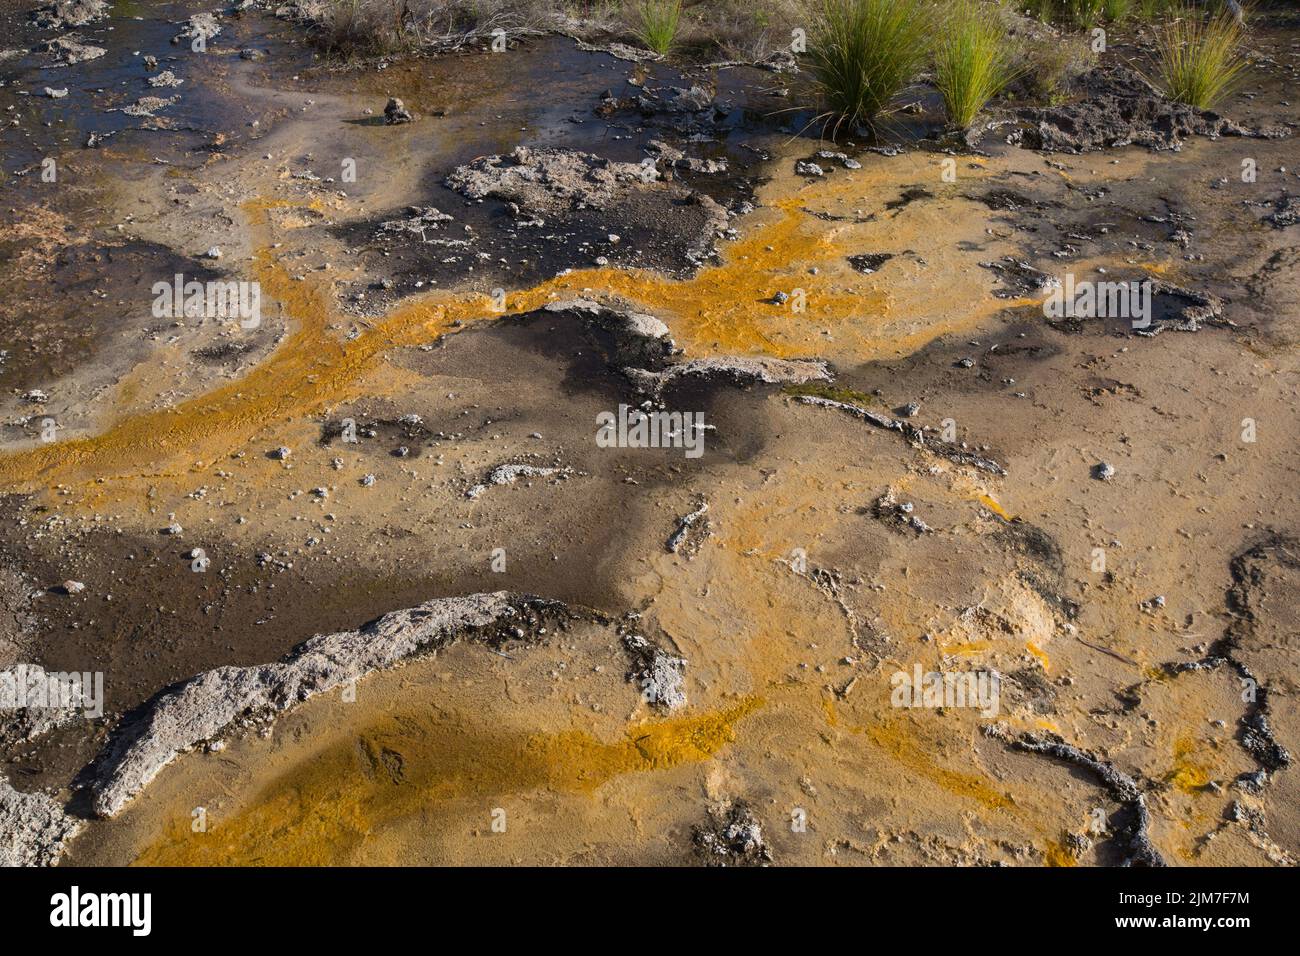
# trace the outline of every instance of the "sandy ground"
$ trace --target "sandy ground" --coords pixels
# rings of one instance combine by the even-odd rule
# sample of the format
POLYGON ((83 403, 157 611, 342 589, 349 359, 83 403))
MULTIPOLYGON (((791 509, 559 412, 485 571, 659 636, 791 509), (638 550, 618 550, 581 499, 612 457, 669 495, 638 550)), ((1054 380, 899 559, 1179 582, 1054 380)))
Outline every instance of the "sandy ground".
MULTIPOLYGON (((1298 188, 1294 140, 1189 140, 1178 153, 1126 148, 1082 156, 1044 155, 989 140, 945 181, 945 155, 903 140, 897 155, 852 148, 860 166, 809 179, 793 169, 821 146, 785 130, 769 92, 790 79, 749 69, 694 74, 741 114, 702 150, 731 161, 729 175, 679 173, 682 182, 733 205, 752 196, 714 260, 686 276, 655 264, 673 244, 672 219, 645 215, 615 244, 597 209, 551 242, 513 249, 490 205, 468 204, 441 184, 456 165, 521 144, 575 148, 633 163, 662 131, 634 117, 597 115, 601 95, 679 82, 673 69, 635 66, 554 38, 491 54, 340 73, 315 63, 282 26, 245 16, 202 58, 175 53, 194 130, 126 130, 95 151, 77 141, 93 109, 28 136, 32 162, 61 135, 64 182, 45 190, 6 156, 3 379, 0 662, 105 673, 108 717, 9 748, 11 784, 64 797, 119 718, 171 684, 218 665, 272 662, 303 640, 439 596, 509 588, 603 611, 610 619, 492 647, 467 642, 305 704, 264 729, 180 758, 117 819, 91 822, 67 852, 70 863, 692 863, 711 811, 745 801, 776 863, 1111 865, 1124 860, 1132 810, 1090 772, 986 734, 1055 734, 1136 780, 1150 814, 1149 838, 1168 864, 1290 864, 1300 851, 1295 770, 1280 769, 1259 786, 1243 666, 1265 692, 1275 742, 1294 753, 1300 743, 1295 677, 1297 337, 1300 333, 1300 231, 1263 222, 1275 199, 1298 188), (536 310, 576 295, 629 306, 662 319, 685 356, 823 358, 836 380, 810 389, 687 382, 664 393, 668 408, 704 413, 705 453, 597 446, 595 417, 639 398, 576 318, 536 310), (1008 255, 1077 279, 1150 276, 1223 298, 1225 323, 1140 337, 1123 320, 1047 323, 1037 293, 1006 295, 988 263, 1008 255), (259 281, 263 325, 149 318, 149 286, 177 271, 259 281), (894 706, 891 675, 916 668, 1001 675, 998 709, 894 706), (686 707, 668 715, 642 701, 619 636, 629 629, 686 659, 686 707), (374 241, 375 225, 435 205, 492 254, 459 259, 374 241), (952 460, 837 409, 800 401, 810 393, 885 413, 918 402, 911 419, 999 463, 1005 476, 952 460), (569 468, 568 476, 466 492, 503 461, 569 468), (664 544, 701 499, 710 509, 689 550, 664 544), (390 128, 379 119, 387 95, 401 95, 418 120, 390 128), (876 504, 889 493, 926 524, 921 533, 876 504), (360 422, 361 441, 342 443, 332 425, 360 422), (868 275, 847 258, 892 254, 868 275), (806 310, 768 301, 801 288, 806 310), (57 441, 39 440, 40 417, 57 420, 57 441), (271 50, 267 60, 240 60, 244 45, 271 50), (356 160, 356 183, 338 181, 346 158, 356 160)), ((1272 59, 1224 111, 1245 124, 1295 123, 1296 33, 1276 27, 1255 37, 1272 59)))

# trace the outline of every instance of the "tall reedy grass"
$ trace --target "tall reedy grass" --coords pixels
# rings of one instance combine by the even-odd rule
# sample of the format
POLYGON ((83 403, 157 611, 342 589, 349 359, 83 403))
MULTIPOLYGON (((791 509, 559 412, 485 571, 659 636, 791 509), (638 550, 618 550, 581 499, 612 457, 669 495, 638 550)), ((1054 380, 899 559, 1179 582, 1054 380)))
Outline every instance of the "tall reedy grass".
POLYGON ((641 0, 637 8, 637 24, 634 29, 639 40, 649 49, 662 55, 667 55, 675 45, 681 24, 682 0, 641 0))
POLYGON ((1230 14, 1207 15, 1186 6, 1172 19, 1156 29, 1156 74, 1159 84, 1169 99, 1203 109, 1212 109, 1239 86, 1247 67, 1242 51, 1245 29, 1230 14))
POLYGON ((934 56, 936 86, 942 96, 951 124, 964 129, 968 127, 985 104, 1004 89, 1017 75, 1016 57, 997 11, 975 0, 955 0, 940 25, 934 56))
POLYGON ((929 53, 933 19, 930 6, 921 0, 823 0, 809 37, 809 58, 814 81, 824 103, 828 122, 837 129, 873 123, 920 72, 929 53))

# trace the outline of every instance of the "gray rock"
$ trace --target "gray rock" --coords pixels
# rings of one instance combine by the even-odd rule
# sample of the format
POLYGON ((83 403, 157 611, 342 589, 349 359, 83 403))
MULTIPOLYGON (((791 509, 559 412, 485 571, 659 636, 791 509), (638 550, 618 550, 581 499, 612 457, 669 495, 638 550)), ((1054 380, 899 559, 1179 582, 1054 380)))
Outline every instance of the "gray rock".
POLYGON ((630 46, 617 42, 613 42, 606 44, 595 44, 589 43, 579 38, 575 38, 577 47, 582 51, 607 53, 617 59, 632 62, 657 62, 665 59, 662 55, 646 49, 630 46))
POLYGON ((574 315, 598 333, 602 333, 610 339, 607 344, 610 362, 618 367, 661 368, 674 353, 675 347, 667 325, 653 315, 609 307, 587 299, 571 299, 546 304, 544 308, 547 312, 574 315))
POLYGON ((1061 286, 1060 279, 1035 268, 1025 261, 1008 256, 995 261, 979 263, 982 267, 990 269, 999 275, 1006 287, 994 291, 995 295, 1001 298, 1019 298, 1025 296, 1044 295, 1061 286))
POLYGON ((175 76, 171 70, 166 70, 156 75, 148 78, 147 82, 149 86, 154 88, 177 87, 185 81, 175 76))
POLYGON ((643 699, 647 704, 671 712, 685 706, 687 702, 684 687, 684 672, 687 662, 682 658, 669 654, 642 636, 629 634, 624 636, 623 643, 632 660, 633 666, 628 679, 636 682, 641 689, 643 699))
POLYGON ((665 547, 669 553, 683 552, 689 557, 697 553, 710 532, 710 523, 706 517, 709 507, 707 501, 700 498, 697 509, 681 517, 677 528, 667 541, 665 547))
POLYGON ((53 0, 55 1, 35 11, 33 17, 35 24, 42 29, 64 29, 86 25, 107 17, 110 5, 104 0, 53 0))
POLYGON ((394 97, 388 100, 384 110, 385 124, 394 125, 409 123, 414 120, 414 116, 405 106, 401 99, 394 97))
POLYGON ((1300 196, 1284 196, 1278 199, 1274 211, 1264 218, 1269 224, 1279 229, 1300 224, 1300 196))
POLYGON ((26 794, 14 790, 5 777, 0 774, 0 866, 13 867, 52 866, 58 861, 66 844, 83 826, 82 822, 67 815, 59 804, 48 796, 38 793, 26 794))
POLYGON ((216 14, 206 12, 193 15, 179 33, 173 37, 171 42, 175 44, 200 38, 205 42, 217 36, 222 32, 222 28, 218 21, 216 14))
POLYGON ((653 154, 656 159, 674 167, 696 173, 711 174, 719 174, 727 171, 729 164, 724 160, 688 157, 681 151, 659 140, 652 140, 647 145, 647 150, 653 154))
POLYGON ((107 52, 105 48, 84 43, 77 37, 70 35, 54 39, 46 43, 43 49, 53 57, 55 66, 62 66, 73 65, 104 56, 107 52))
POLYGON ((696 848, 708 866, 763 866, 772 861, 771 852, 764 842, 760 821, 744 801, 736 801, 733 805, 711 810, 709 824, 694 828, 693 835, 696 848))
POLYGON ((789 360, 761 357, 736 356, 688 360, 669 366, 661 371, 651 371, 635 368, 624 368, 624 373, 644 394, 657 395, 669 384, 684 378, 694 378, 729 381, 737 385, 770 384, 801 384, 813 381, 831 381, 832 375, 826 362, 819 360, 789 360))
POLYGON ((618 199, 641 188, 656 184, 660 177, 652 166, 608 160, 598 156, 573 150, 521 147, 508 156, 495 155, 480 158, 453 171, 447 178, 448 186, 470 199, 494 198, 514 203, 534 213, 556 215, 582 207, 603 208, 618 199))
POLYGON ((490 471, 482 482, 471 487, 465 496, 473 500, 479 497, 491 486, 499 486, 512 484, 522 478, 566 478, 573 474, 572 469, 567 467, 545 467, 519 463, 506 463, 497 466, 490 471))
POLYGON ((899 502, 891 488, 877 499, 873 506, 873 513, 875 517, 898 528, 918 535, 930 533, 932 529, 918 516, 914 514, 915 508, 913 502, 899 502))
POLYGON ((705 110, 713 106, 714 96, 703 88, 698 86, 687 88, 674 87, 669 90, 670 96, 665 107, 674 112, 697 112, 705 110))
POLYGON ((1285 133, 1280 129, 1247 129, 1221 115, 1168 100, 1143 77, 1127 66, 1109 63, 1092 69, 1077 80, 1079 94, 1061 105, 1018 109, 1014 114, 1020 124, 1008 138, 1008 142, 1029 149, 1077 153, 1133 144, 1156 149, 1178 149, 1182 141, 1193 136, 1251 136, 1275 138, 1285 133))
POLYGON ((1115 800, 1127 805, 1131 816, 1122 831, 1116 834, 1117 840, 1128 851, 1122 866, 1166 866, 1165 861, 1150 839, 1150 814, 1141 788, 1135 779, 1119 770, 1112 764, 1068 743, 1058 735, 1046 732, 1025 732, 1014 737, 1004 723, 984 726, 983 733, 989 737, 998 740, 1019 751, 1047 756, 1079 767, 1093 774, 1115 800))
POLYGON ((425 207, 413 206, 408 208, 409 215, 405 218, 381 222, 377 230, 377 238, 409 237, 417 236, 423 241, 428 241, 428 233, 440 231, 444 224, 453 221, 453 217, 431 206, 425 207))
POLYGON ((1265 770, 1261 769, 1251 772, 1244 772, 1238 776, 1234 782, 1233 786, 1248 794, 1255 795, 1261 794, 1269 779, 1269 773, 1265 770))
POLYGON ((180 97, 176 96, 165 98, 153 96, 140 97, 133 105, 109 111, 119 111, 126 115, 138 117, 151 117, 159 110, 170 106, 179 101, 180 97))

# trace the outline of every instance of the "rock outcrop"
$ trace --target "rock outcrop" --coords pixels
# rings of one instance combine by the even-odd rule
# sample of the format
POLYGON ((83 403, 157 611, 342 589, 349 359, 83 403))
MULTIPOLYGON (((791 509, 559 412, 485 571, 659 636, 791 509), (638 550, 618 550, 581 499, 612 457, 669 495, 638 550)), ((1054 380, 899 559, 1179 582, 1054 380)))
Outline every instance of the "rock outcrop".
POLYGON ((562 603, 506 592, 493 592, 437 599, 385 615, 361 629, 312 637, 276 663, 244 667, 224 666, 202 673, 161 693, 123 724, 89 771, 92 811, 102 817, 114 817, 175 758, 203 743, 219 740, 239 728, 264 721, 309 699, 421 654, 447 646, 471 634, 483 640, 498 632, 517 637, 544 614, 565 614, 568 609, 562 603))

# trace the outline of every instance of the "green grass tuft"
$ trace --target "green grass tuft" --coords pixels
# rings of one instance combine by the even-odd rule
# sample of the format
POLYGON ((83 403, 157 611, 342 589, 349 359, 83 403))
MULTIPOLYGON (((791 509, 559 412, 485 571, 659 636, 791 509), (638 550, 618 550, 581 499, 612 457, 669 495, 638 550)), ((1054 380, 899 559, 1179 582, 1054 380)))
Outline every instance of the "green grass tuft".
POLYGON ((1082 29, 1091 29, 1099 24, 1105 11, 1106 0, 1068 0, 1067 7, 1069 17, 1075 26, 1082 29))
POLYGON ((651 50, 662 55, 667 55, 675 44, 680 26, 682 7, 682 0, 642 0, 637 9, 638 23, 636 30, 637 37, 651 50))
POLYGON ((1206 17, 1185 8, 1179 15, 1156 31, 1157 75, 1169 99, 1203 109, 1211 109, 1236 89, 1243 77, 1247 65, 1242 55, 1244 28, 1228 15, 1206 17))
POLYGON ((1059 0, 1020 0, 1019 6, 1025 15, 1036 18, 1045 22, 1052 20, 1059 13, 1058 6, 1059 0))
POLYGON ((1004 89, 1016 75, 1015 58, 1000 18, 994 10, 975 0, 955 0, 942 24, 935 52, 935 84, 942 96, 951 124, 964 129, 968 127, 985 104, 1004 89))
POLYGON ((1103 0, 1102 9, 1105 19, 1112 24, 1118 24, 1128 19, 1133 11, 1133 0, 1103 0))
POLYGON ((1172 0, 1137 0, 1134 12, 1136 18, 1144 22, 1151 22, 1160 18, 1166 14, 1173 5, 1172 0))
POLYGON ((904 87, 914 79, 928 56, 931 27, 930 8, 921 0, 824 0, 810 35, 809 53, 814 80, 836 128, 870 123, 887 109, 904 87))

